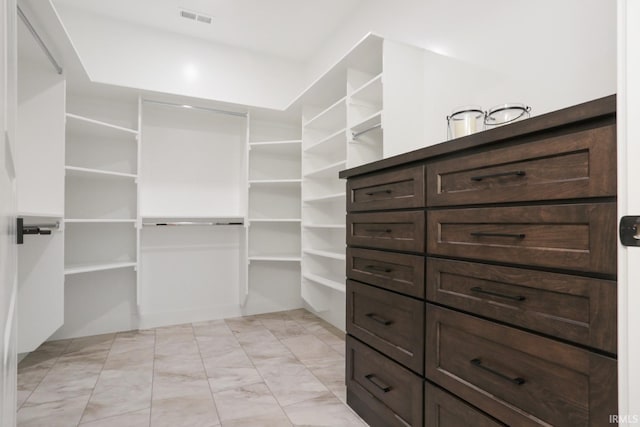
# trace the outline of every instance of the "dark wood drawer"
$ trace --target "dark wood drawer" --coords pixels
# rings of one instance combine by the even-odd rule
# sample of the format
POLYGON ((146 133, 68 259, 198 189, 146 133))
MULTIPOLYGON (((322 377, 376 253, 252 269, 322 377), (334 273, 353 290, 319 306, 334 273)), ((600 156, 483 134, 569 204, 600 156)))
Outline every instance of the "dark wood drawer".
POLYGON ((615 196, 616 192, 616 125, 601 127, 494 150, 490 150, 432 163, 427 167, 427 206, 464 205, 489 203, 615 196))
POLYGON ((358 213, 347 214, 347 245, 415 252, 424 252, 424 228, 425 216, 423 211, 405 212, 358 213))
POLYGON ((616 343, 617 332, 616 323, 616 310, 617 294, 615 282, 568 275, 458 261, 427 258, 427 299, 445 305, 530 329, 613 353, 617 352, 616 343))
POLYGON ((393 253, 374 250, 347 248, 346 255, 346 261, 347 277, 353 279, 419 298, 424 298, 425 288, 424 282, 425 266, 425 261, 423 256, 393 253))
POLYGON ((425 426, 430 427, 506 427, 505 425, 497 421, 452 395, 429 383, 425 383, 425 426))
POLYGON ((371 426, 396 426, 400 427, 413 426, 417 427, 422 426, 423 414, 423 380, 417 375, 350 336, 346 338, 346 367, 347 401, 371 426))
POLYGON ((428 215, 427 241, 428 253, 455 257, 503 262, 609 274, 616 274, 616 203, 611 203, 587 204, 485 208, 459 209, 430 211, 428 215))
POLYGON ((347 279, 346 312, 346 326, 347 332, 416 372, 422 374, 424 366, 424 302, 409 297, 396 294, 347 279))
POLYGON ((420 208, 425 206, 424 173, 424 165, 406 168, 349 179, 347 183, 347 211, 356 211, 411 208, 420 208))
POLYGON ((602 426, 608 424, 610 414, 617 414, 617 365, 615 360, 566 344, 443 308, 427 304, 426 375, 431 380, 503 422, 518 426, 541 425, 568 426, 602 426))

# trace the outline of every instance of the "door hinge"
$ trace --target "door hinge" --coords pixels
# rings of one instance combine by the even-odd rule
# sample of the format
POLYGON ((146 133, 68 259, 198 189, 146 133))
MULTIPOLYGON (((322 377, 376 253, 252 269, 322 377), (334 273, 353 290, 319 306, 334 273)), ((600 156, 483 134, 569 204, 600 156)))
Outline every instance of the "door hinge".
POLYGON ((640 216, 623 216, 620 221, 619 230, 619 234, 621 243, 626 246, 640 246, 640 216))

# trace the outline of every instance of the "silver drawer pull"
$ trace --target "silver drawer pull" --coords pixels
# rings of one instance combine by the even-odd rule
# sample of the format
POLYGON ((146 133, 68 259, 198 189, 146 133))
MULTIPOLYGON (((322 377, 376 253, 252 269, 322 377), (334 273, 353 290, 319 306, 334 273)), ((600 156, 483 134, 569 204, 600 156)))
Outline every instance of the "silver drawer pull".
POLYGON ((526 381, 520 377, 512 378, 506 375, 486 366, 482 365, 481 359, 475 358, 470 361, 471 364, 492 374, 498 377, 508 381, 519 386, 525 384, 526 381))
POLYGON ((526 300, 526 297, 518 295, 514 296, 500 293, 483 289, 480 287, 473 287, 469 289, 474 292, 485 294, 493 296, 512 300, 517 301, 522 301, 526 300))
POLYGON ((526 234, 518 233, 512 233, 514 234, 506 233, 500 233, 478 232, 471 232, 470 235, 474 237, 500 237, 511 238, 524 239, 526 236, 526 234))
POLYGON ((392 387, 387 385, 377 378, 375 374, 369 374, 364 377, 377 387, 385 393, 386 393, 392 390, 392 387))
POLYGON ((470 178, 473 181, 482 181, 483 179, 500 177, 507 176, 515 176, 522 177, 526 175, 526 171, 517 170, 519 171, 514 171, 499 173, 484 175, 478 176, 474 176, 470 178))
POLYGON ((393 322, 382 317, 374 313, 366 313, 365 316, 385 326, 390 326, 393 322))
POLYGON ((375 271, 380 272, 389 273, 393 271, 393 269, 387 267, 383 267, 374 265, 368 265, 363 268, 366 270, 371 271, 375 271))
POLYGON ((378 194, 390 194, 394 191, 388 189, 386 190, 382 190, 369 192, 365 193, 368 196, 372 196, 378 194))

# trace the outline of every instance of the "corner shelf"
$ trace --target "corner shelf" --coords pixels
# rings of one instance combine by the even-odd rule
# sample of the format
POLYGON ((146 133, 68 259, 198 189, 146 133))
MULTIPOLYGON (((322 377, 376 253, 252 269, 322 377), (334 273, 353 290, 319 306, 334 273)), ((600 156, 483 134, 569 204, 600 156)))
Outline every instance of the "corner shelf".
POLYGON ((338 282, 315 274, 309 273, 303 273, 302 277, 310 281, 329 288, 346 294, 346 287, 344 283, 338 282))
POLYGON ((75 265, 65 266, 64 273, 66 275, 70 275, 86 273, 92 272, 103 271, 126 268, 134 267, 138 266, 136 262, 113 262, 111 263, 103 263, 89 264, 75 265))
POLYGON ((380 110, 362 120, 350 127, 351 133, 357 133, 368 129, 374 126, 382 124, 382 110, 380 110))
POLYGON ((311 255, 343 261, 347 259, 345 253, 335 252, 322 250, 310 249, 304 249, 302 253, 311 255))
POLYGON ((117 172, 95 169, 79 167, 71 166, 65 166, 66 176, 86 176, 103 177, 120 178, 124 178, 137 179, 137 175, 133 174, 117 172))

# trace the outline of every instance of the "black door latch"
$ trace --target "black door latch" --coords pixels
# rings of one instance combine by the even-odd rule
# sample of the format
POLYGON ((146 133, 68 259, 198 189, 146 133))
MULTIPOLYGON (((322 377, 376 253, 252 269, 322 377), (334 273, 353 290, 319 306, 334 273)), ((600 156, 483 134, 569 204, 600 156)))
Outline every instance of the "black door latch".
POLYGON ((640 216, 623 216, 620 221, 619 230, 620 239, 622 244, 626 246, 640 246, 640 216))

